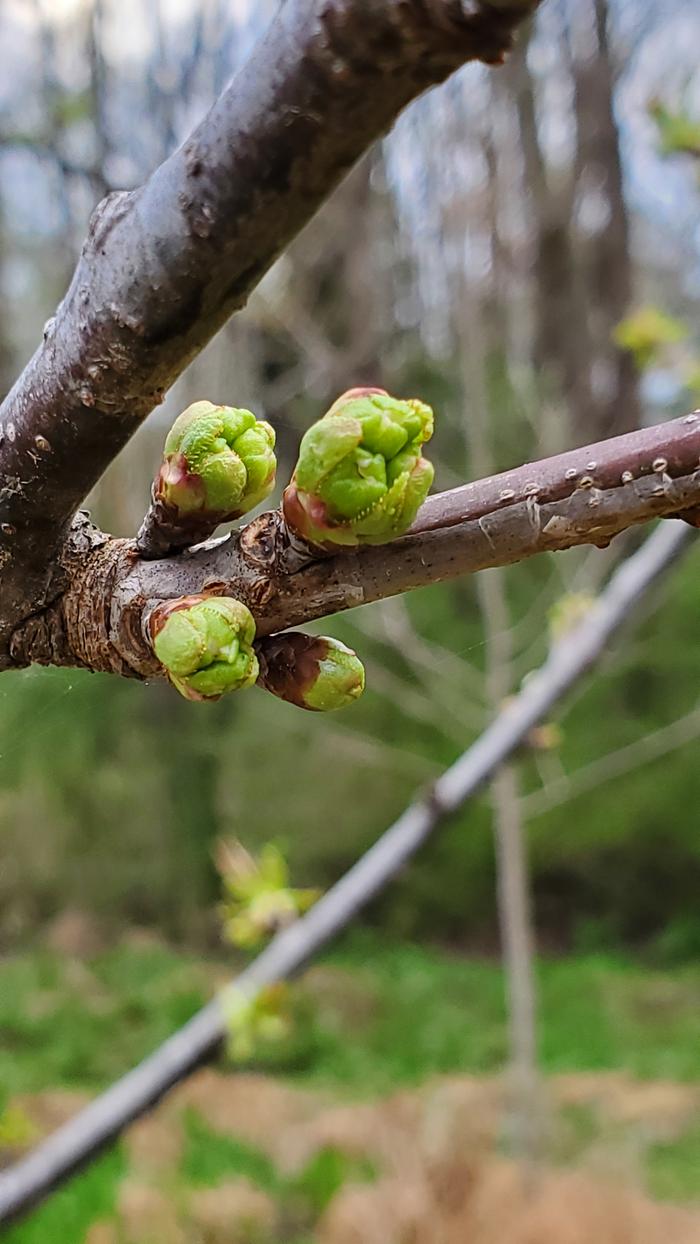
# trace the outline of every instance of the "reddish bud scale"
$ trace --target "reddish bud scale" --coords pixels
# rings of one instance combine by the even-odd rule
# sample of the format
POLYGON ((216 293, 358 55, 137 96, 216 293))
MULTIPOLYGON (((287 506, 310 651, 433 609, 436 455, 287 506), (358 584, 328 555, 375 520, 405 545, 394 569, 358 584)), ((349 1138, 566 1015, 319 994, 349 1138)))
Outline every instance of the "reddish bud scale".
POLYGON ((315 525, 321 528, 331 529, 336 525, 328 518, 327 507, 320 498, 310 497, 304 506, 301 502, 296 483, 293 479, 284 491, 282 498, 282 510, 287 527, 300 539, 307 542, 315 554, 322 553, 334 554, 338 552, 339 543, 331 541, 320 541, 308 535, 309 519, 311 516, 315 525))
POLYGON ((190 471, 186 457, 181 452, 169 460, 162 463, 156 479, 155 492, 156 499, 167 506, 167 502, 164 500, 166 487, 176 487, 187 490, 197 502, 197 506, 191 507, 200 511, 199 515, 200 519, 205 495, 205 489, 200 476, 195 472, 190 471))
POLYGON ((306 694, 314 686, 318 677, 319 663, 327 657, 330 643, 324 638, 297 632, 290 632, 269 637, 256 646, 260 667, 258 683, 278 697, 301 708, 308 708, 305 699, 306 694))
POLYGON ((259 668, 258 683, 275 696, 306 710, 327 712, 346 707, 354 702, 363 692, 365 683, 364 668, 354 652, 336 639, 316 636, 297 632, 287 632, 261 640, 256 646, 259 668))
POLYGON ((192 607, 212 598, 212 594, 193 594, 161 603, 151 613, 148 619, 148 629, 151 640, 155 639, 165 625, 169 617, 175 613, 192 607))

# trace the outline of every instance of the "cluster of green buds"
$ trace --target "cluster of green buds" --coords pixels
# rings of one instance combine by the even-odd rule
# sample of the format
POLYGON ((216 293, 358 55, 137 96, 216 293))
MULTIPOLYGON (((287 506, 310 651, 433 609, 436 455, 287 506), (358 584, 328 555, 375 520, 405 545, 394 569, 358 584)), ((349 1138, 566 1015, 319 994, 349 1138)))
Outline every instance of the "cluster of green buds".
POLYGON ((422 455, 422 445, 433 435, 433 411, 420 400, 399 400, 376 388, 361 388, 348 391, 334 403, 324 417, 312 426, 303 437, 293 478, 284 494, 283 507, 287 527, 307 543, 320 549, 384 543, 408 531, 433 482, 433 467, 422 455))
POLYGON ((269 495, 275 483, 276 466, 274 429, 268 422, 258 420, 249 410, 198 401, 187 408, 175 421, 166 439, 162 463, 153 485, 152 505, 137 538, 138 550, 147 555, 155 555, 199 542, 211 534, 219 524, 241 517, 269 495))
POLYGON ((559 724, 555 722, 545 722, 531 728, 526 737, 526 742, 532 751, 542 753, 549 753, 557 751, 561 748, 564 740, 563 732, 559 724))
POLYGON ((211 596, 186 596, 159 606, 150 616, 149 627, 152 647, 172 683, 185 698, 194 701, 215 701, 227 692, 246 688, 256 681, 259 667, 253 644, 255 636, 255 621, 244 603, 232 598, 211 596))
MULTIPOLYGON (((433 466, 422 456, 422 446, 433 434, 433 411, 418 399, 400 400, 377 388, 356 388, 342 395, 302 439, 297 465, 282 502, 287 531, 311 548, 320 551, 386 542, 407 532, 431 487, 433 466)), ((288 632, 255 642, 255 622, 246 605, 231 596, 184 596, 156 607, 148 619, 148 636, 154 652, 176 689, 189 700, 216 701, 226 692, 251 686, 256 680, 275 696, 310 711, 329 711, 349 705, 362 694, 365 682, 364 668, 353 650, 335 639, 288 632)), ((152 504, 137 537, 136 550, 144 557, 154 557, 201 542, 222 522, 238 518, 263 500, 275 485, 274 429, 247 410, 197 401, 177 418, 166 440, 162 464, 153 486, 152 504)))
POLYGON ((284 1040, 290 1034, 292 1023, 288 1008, 288 988, 283 982, 265 988, 254 994, 248 993, 244 988, 233 985, 226 988, 219 997, 227 1029, 227 1052, 232 1061, 239 1063, 248 1061, 263 1048, 284 1040))
POLYGON ((262 849, 258 861, 238 842, 223 842, 218 844, 215 856, 215 862, 222 879, 225 895, 221 910, 224 937, 235 946, 244 949, 254 949, 262 942, 293 922, 316 902, 321 892, 315 889, 299 889, 290 887, 288 867, 282 854, 274 844, 268 844, 262 849))
POLYGON ((613 340, 620 348, 632 354, 639 369, 644 370, 657 363, 667 349, 684 341, 689 336, 689 330, 683 322, 652 305, 646 305, 638 308, 619 323, 613 333, 613 340))

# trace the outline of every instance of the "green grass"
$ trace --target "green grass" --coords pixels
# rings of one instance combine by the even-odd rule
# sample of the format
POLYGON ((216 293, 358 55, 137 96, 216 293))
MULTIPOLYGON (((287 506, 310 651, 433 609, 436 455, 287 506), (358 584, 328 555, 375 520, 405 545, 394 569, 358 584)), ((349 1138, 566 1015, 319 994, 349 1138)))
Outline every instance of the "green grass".
MULTIPOLYGON (((361 930, 342 942, 309 977, 300 1014, 310 1032, 291 1045, 288 1061, 275 1059, 275 1074, 356 1098, 380 1094, 448 1072, 492 1073, 503 1067, 507 1043, 502 973, 495 962, 462 958, 429 948, 388 942, 361 930)), ((180 1025, 211 995, 212 967, 164 946, 117 946, 82 965, 41 950, 0 961, 0 1102, 16 1093, 64 1087, 97 1091, 129 1068, 180 1025)), ((538 963, 542 1063, 547 1072, 622 1069, 642 1078, 690 1081, 700 1079, 700 1043, 697 1039, 697 1016, 700 1012, 700 967, 680 966, 659 973, 629 958, 591 955, 538 963)), ((187 1116, 185 1149, 180 1174, 183 1186, 210 1186, 231 1175, 245 1176, 289 1205, 293 1223, 301 1227, 319 1213, 345 1178, 372 1178, 372 1172, 348 1167, 347 1158, 330 1151, 318 1155, 295 1184, 285 1181, 264 1154, 246 1144, 213 1134, 194 1113, 187 1116)), ((108 1152, 21 1224, 2 1237, 10 1244, 82 1244, 89 1223, 112 1214, 115 1190, 124 1168, 120 1149, 108 1152)), ((670 1144, 647 1144, 648 1187, 658 1196, 681 1200, 697 1194, 697 1172, 700 1168, 700 1127, 670 1144)), ((571 1119, 571 1161, 586 1144, 590 1127, 571 1119)))
POLYGON ((213 1187, 225 1179, 244 1178, 278 1200, 290 1222, 314 1223, 321 1215, 333 1197, 349 1179, 358 1182, 375 1180, 377 1172, 369 1160, 358 1160, 331 1146, 320 1149, 297 1175, 291 1178, 281 1175, 267 1156, 254 1146, 213 1131, 194 1110, 189 1110, 184 1118, 185 1148, 179 1172, 180 1181, 190 1187, 213 1187))
POLYGON ((588 1149, 596 1146, 604 1136, 607 1142, 626 1148, 629 1144, 639 1152, 646 1186, 650 1194, 658 1199, 679 1202, 697 1201, 700 1188, 700 1122, 695 1122, 672 1141, 654 1141, 645 1134, 644 1125, 620 1122, 604 1124, 596 1111, 591 1106, 566 1106, 558 1112, 555 1132, 549 1152, 550 1161, 557 1165, 574 1166, 585 1160, 588 1149))
POLYGON ((700 1121, 676 1141, 651 1146, 647 1155, 646 1168, 647 1180, 650 1192, 658 1198, 681 1201, 697 1198, 700 1186, 700 1121))
POLYGON ((213 1186, 225 1178, 245 1177, 264 1191, 274 1194, 280 1191, 280 1180, 273 1164, 260 1150, 243 1142, 212 1131, 194 1110, 188 1110, 184 1118, 185 1138, 185 1149, 180 1170, 181 1179, 187 1184, 194 1187, 213 1186))
MULTIPOLYGON (((335 984, 312 1008, 304 1007, 313 1034, 292 1044, 288 1062, 276 1068, 296 1079, 335 1087, 352 1094, 374 1094, 453 1070, 489 1074, 504 1065, 507 1043, 502 973, 497 963, 458 957, 424 947, 384 942, 373 933, 357 933, 326 957, 324 966, 336 969, 335 984)), ((97 1090, 128 1069, 193 1014, 210 996, 211 972, 194 958, 160 946, 140 948, 118 946, 83 965, 68 962, 43 950, 0 961, 0 1084, 5 1094, 61 1086, 97 1090)), ((700 1078, 700 1043, 697 1038, 697 1016, 700 1011, 700 966, 679 966, 662 973, 618 957, 583 956, 539 962, 541 1058, 546 1072, 625 1068, 637 1077, 688 1080, 700 1078)))
MULTIPOLYGON (((299 1073, 304 1079, 338 1085, 353 1092, 384 1092, 399 1083, 417 1083, 428 1075, 459 1070, 477 1073, 497 1072, 506 1058, 507 1036, 502 972, 496 963, 461 958, 423 947, 381 943, 373 934, 357 933, 325 961, 349 971, 356 986, 363 981, 372 1002, 369 1017, 364 1013, 348 1040, 348 1021, 352 1029, 352 1014, 343 1009, 334 1024, 331 1011, 311 1065, 299 1073)), ((697 1017, 700 1012, 700 966, 684 966, 660 973, 619 957, 591 956, 539 962, 541 1061, 546 1072, 625 1068, 635 1076, 689 1081, 700 1078, 700 1046, 697 1017)), ((340 1004, 346 991, 341 983, 337 992, 340 1004)))
POLYGON ((117 947, 85 964, 64 960, 45 951, 25 954, 0 962, 0 1085, 5 1094, 59 1086, 97 1090, 121 1074, 179 1027, 207 1000, 210 992, 205 969, 194 959, 157 946, 144 949, 117 947))
POLYGON ((100 1157, 90 1166, 53 1195, 24 1220, 2 1234, 3 1244, 81 1244, 90 1225, 99 1219, 107 1218, 113 1213, 117 1188, 125 1172, 125 1165, 120 1148, 116 1147, 100 1157))

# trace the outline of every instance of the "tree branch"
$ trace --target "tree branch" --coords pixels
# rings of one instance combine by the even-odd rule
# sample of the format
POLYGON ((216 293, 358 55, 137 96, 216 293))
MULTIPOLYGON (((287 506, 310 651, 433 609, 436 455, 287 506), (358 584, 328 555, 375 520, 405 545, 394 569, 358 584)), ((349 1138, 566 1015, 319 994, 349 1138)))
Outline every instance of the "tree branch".
POLYGON ((681 717, 659 729, 568 773, 562 773, 544 785, 522 797, 521 806, 526 819, 531 820, 598 788, 604 783, 626 774, 678 749, 697 737, 700 732, 700 705, 681 717))
MULTIPOLYGON (((470 748, 417 800, 352 868, 304 917, 274 938, 267 948, 235 981, 235 989, 253 996, 267 985, 295 974, 336 935, 396 876, 439 827, 471 798, 524 742, 530 730, 550 712, 600 656, 610 639, 635 616, 635 607, 689 544, 690 529, 677 525, 659 528, 640 550, 617 570, 603 593, 581 623, 555 645, 543 665, 470 748)), ((0 1174, 0 1224, 17 1217, 46 1196, 55 1187, 215 1051, 226 1032, 225 990, 163 1045, 13 1167, 0 1174)))
POLYGON ((68 588, 52 606, 29 619, 14 634, 10 654, 17 666, 32 662, 82 666, 143 679, 163 675, 148 638, 148 616, 162 601, 202 593, 231 595, 243 601, 255 615, 258 637, 416 588, 494 566, 510 564, 544 551, 559 550, 586 543, 605 545, 622 530, 657 516, 691 513, 700 503, 700 413, 692 415, 528 465, 428 499, 409 534, 386 545, 347 550, 323 559, 300 555, 278 512, 266 513, 233 535, 177 556, 149 562, 138 560, 132 540, 113 540, 91 527, 85 516, 77 520, 60 560, 68 588))
POLYGON ((537 7, 539 0, 393 0, 369 6, 361 0, 287 0, 251 56, 192 135, 137 191, 111 194, 96 209, 71 286, 44 334, 44 341, 0 409, 0 566, 4 579, 0 617, 0 659, 6 663, 11 630, 61 589, 51 566, 76 508, 119 450, 181 372, 234 311, 241 307, 273 260, 305 224, 369 145, 386 131, 410 100, 472 58, 498 63, 510 45, 514 26, 537 7))

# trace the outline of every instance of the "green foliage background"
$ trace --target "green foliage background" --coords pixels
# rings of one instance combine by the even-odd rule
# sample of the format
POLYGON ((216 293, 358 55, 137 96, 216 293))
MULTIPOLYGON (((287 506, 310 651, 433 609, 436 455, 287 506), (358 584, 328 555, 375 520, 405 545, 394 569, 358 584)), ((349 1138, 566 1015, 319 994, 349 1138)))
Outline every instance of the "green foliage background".
MULTIPOLYGON (((216 937, 217 880, 210 857, 216 837, 236 835, 251 849, 272 838, 288 853, 295 884, 328 886, 427 783, 428 779, 458 755, 458 743, 427 720, 410 719, 371 687, 362 703, 331 719, 303 713, 254 690, 214 705, 190 705, 164 684, 146 686, 77 671, 35 669, 3 677, 0 689, 0 937, 6 946, 25 939, 66 906, 92 911, 114 928, 133 923, 155 926, 171 937, 201 944, 216 937)), ((545 946, 591 948, 623 942, 654 945, 659 954, 684 957, 700 945, 696 898, 700 874, 700 853, 694 812, 700 793, 700 772, 694 742, 533 820, 529 828, 538 926, 545 946)), ((563 711, 561 761, 573 770, 668 723, 694 707, 700 684, 700 653, 695 636, 700 603, 696 553, 692 550, 658 594, 643 625, 620 639, 603 668, 563 711)), ((472 802, 375 906, 370 917, 391 932, 490 948, 495 938, 494 864, 488 807, 483 798, 472 802)), ((480 661, 484 647, 470 583, 423 590, 410 601, 413 622, 424 634, 480 661)), ((546 587, 541 566, 516 569, 510 578, 515 617, 523 616, 546 587)), ((355 634, 351 618, 334 619, 333 631, 373 653, 373 642, 355 634)), ((411 685, 412 677, 395 651, 381 650, 378 657, 411 685)), ((531 649, 533 664, 545 654, 547 637, 538 633, 531 649)), ((435 717, 441 709, 423 686, 414 687, 435 717)), ((525 786, 537 784, 531 759, 521 762, 525 786)))

